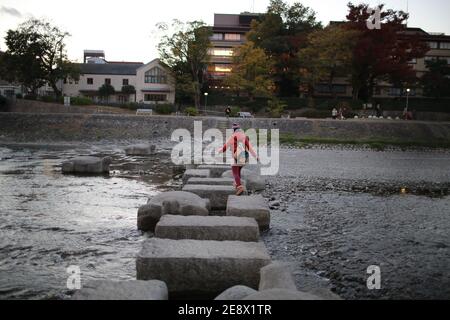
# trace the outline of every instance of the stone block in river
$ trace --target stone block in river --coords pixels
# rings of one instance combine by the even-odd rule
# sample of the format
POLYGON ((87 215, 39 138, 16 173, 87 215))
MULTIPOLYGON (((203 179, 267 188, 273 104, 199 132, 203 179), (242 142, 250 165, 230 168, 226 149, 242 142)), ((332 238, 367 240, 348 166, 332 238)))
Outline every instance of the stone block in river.
POLYGON ((265 246, 262 242, 216 241, 184 240, 175 240, 152 238, 144 241, 143 246, 136 259, 137 279, 142 280, 159 279, 167 283, 169 294, 186 297, 197 296, 208 296, 213 298, 228 288, 238 285, 242 285, 257 289, 259 281, 259 270, 270 262, 270 257, 265 246))
POLYGON ((251 288, 244 286, 239 285, 228 289, 215 298, 215 300, 230 301, 234 301, 241 300, 248 296, 252 294, 257 293, 257 291, 251 288))
POLYGON ((227 241, 232 241, 257 242, 259 239, 259 229, 255 219, 251 218, 212 216, 180 216, 167 215, 162 216, 155 229, 155 237, 178 240, 183 239, 204 240, 227 241))
POLYGON ((274 262, 260 269, 260 276, 259 291, 262 291, 270 289, 284 289, 296 291, 297 289, 291 270, 290 266, 288 264, 280 262, 274 262))
POLYGON ((209 214, 210 204, 208 199, 203 199, 197 195, 192 193, 180 191, 172 191, 170 192, 166 192, 159 194, 148 200, 147 204, 139 208, 137 219, 137 226, 139 230, 146 231, 153 231, 161 216, 169 214, 172 215, 179 215, 184 216, 193 215, 206 216, 209 214))
POLYGON ((99 158, 101 157, 85 156, 81 156, 66 161, 62 163, 62 172, 65 173, 93 174, 100 174, 109 173, 110 165, 112 163, 112 159, 109 157, 99 158))
POLYGON ((228 186, 224 185, 192 185, 188 184, 183 187, 182 191, 190 192, 196 194, 202 198, 208 199, 210 200, 211 208, 214 210, 224 210, 227 205, 228 197, 231 195, 235 195, 236 189, 232 185, 228 186))
POLYGON ((82 289, 76 291, 71 299, 74 300, 168 300, 168 289, 165 283, 159 280, 143 281, 119 281, 99 280, 97 281, 93 281, 83 285, 82 289))
POLYGON ((135 144, 137 145, 132 145, 125 148, 125 152, 127 156, 146 156, 155 154, 156 149, 156 145, 146 144, 135 144))
POLYGON ((229 178, 199 178, 193 177, 188 180, 186 184, 197 185, 218 185, 233 186, 234 180, 235 179, 229 178))
POLYGON ((199 164, 198 169, 205 169, 210 170, 211 176, 213 178, 220 178, 224 172, 230 170, 230 165, 200 165, 199 164))
MULTIPOLYGON (((256 172, 243 168, 241 172, 241 177, 246 183, 246 188, 250 191, 261 191, 265 190, 266 185, 266 181, 264 177, 260 175, 256 172)), ((225 171, 222 175, 223 178, 233 178, 233 175, 231 170, 227 171, 225 171)))
POLYGON ((271 289, 262 291, 249 295, 242 300, 309 300, 307 301, 316 300, 323 300, 322 298, 312 294, 304 292, 290 290, 284 289, 271 289))
POLYGON ((191 178, 195 177, 198 178, 209 178, 210 176, 210 170, 206 169, 189 169, 185 171, 185 172, 182 179, 184 184, 191 178))
POLYGON ((247 217, 254 218, 258 223, 260 230, 265 230, 270 228, 270 210, 264 198, 260 195, 253 195, 251 196, 230 196, 228 199, 226 209, 226 215, 228 216, 247 217))

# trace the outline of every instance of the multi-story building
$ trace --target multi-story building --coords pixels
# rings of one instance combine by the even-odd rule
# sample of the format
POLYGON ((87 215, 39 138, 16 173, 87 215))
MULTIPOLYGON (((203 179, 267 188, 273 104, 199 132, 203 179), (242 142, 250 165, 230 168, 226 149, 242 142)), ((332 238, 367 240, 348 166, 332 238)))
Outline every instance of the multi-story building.
POLYGON ((208 75, 209 85, 213 87, 220 87, 222 84, 222 80, 232 71, 232 62, 235 48, 246 42, 246 34, 250 29, 252 20, 259 18, 260 14, 246 13, 239 14, 214 14, 214 25, 212 28, 212 35, 210 39, 212 47, 209 52, 210 56, 210 62, 208 68, 208 75))
MULTIPOLYGON (((440 33, 429 33, 419 28, 406 28, 401 35, 403 37, 414 36, 418 36, 421 41, 425 42, 429 45, 430 49, 423 58, 410 60, 410 65, 416 73, 417 77, 420 78, 428 71, 426 64, 427 61, 439 59, 444 60, 450 65, 450 36, 440 33)), ((385 81, 379 81, 375 87, 373 97, 378 98, 399 97, 405 95, 405 89, 396 87, 385 81)), ((333 89, 335 95, 342 97, 352 97, 352 88, 349 77, 336 77, 333 82, 333 89)), ((326 96, 330 95, 330 88, 328 84, 323 83, 316 86, 316 90, 315 91, 318 96, 326 96)), ((423 95, 423 90, 419 87, 417 88, 410 88, 410 92, 409 95, 413 97, 419 97, 423 95)))
POLYGON ((105 84, 111 85, 115 90, 115 94, 107 98, 108 102, 117 103, 135 102, 148 104, 163 103, 174 103, 175 97, 175 89, 174 82, 171 76, 159 59, 155 59, 146 64, 139 62, 109 62, 99 56, 87 58, 85 50, 85 63, 76 64, 80 71, 80 77, 78 81, 69 79, 65 79, 61 85, 63 95, 68 96, 83 96, 90 97, 95 101, 101 101, 98 91, 101 86, 105 84), (136 92, 135 94, 124 93, 123 86, 133 86, 136 92))

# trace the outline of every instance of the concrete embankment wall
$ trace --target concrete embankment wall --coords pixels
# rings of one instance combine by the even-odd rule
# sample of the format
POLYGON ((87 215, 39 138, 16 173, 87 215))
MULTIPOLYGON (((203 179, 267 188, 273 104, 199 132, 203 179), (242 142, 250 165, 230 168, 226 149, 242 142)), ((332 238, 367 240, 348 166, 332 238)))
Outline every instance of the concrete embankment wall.
MULTIPOLYGON (((41 114, 19 113, 0 113, 0 139, 12 141, 96 141, 106 139, 117 140, 148 139, 156 137, 170 137, 174 129, 185 128, 193 132, 194 120, 202 121, 203 130, 224 126, 225 118, 180 117, 170 116, 105 115, 101 114, 41 114)), ((238 119, 229 121, 228 126, 234 121, 240 123, 243 128, 280 129, 280 133, 289 133, 298 137, 309 138, 326 138, 364 140, 377 139, 391 140, 414 141, 450 140, 450 122, 407 122, 403 121, 351 120, 341 121, 323 120, 287 119, 238 119)))

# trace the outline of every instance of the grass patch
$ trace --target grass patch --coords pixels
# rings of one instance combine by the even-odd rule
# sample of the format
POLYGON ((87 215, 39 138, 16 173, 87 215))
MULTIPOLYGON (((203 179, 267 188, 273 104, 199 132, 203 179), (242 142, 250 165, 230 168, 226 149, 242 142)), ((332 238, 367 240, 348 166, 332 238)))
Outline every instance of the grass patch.
POLYGON ((403 149, 418 148, 445 149, 450 149, 450 140, 445 140, 441 139, 432 141, 412 141, 389 139, 337 139, 329 138, 305 137, 299 138, 292 134, 280 134, 280 144, 298 147, 304 147, 310 145, 342 145, 361 146, 368 147, 372 149, 382 151, 389 147, 395 147, 403 149))

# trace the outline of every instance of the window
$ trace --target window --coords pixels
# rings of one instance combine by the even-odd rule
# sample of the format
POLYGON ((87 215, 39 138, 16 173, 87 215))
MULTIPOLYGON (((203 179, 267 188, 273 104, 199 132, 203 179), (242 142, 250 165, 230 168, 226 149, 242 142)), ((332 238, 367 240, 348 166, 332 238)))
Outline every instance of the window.
POLYGON ((240 41, 241 39, 241 35, 239 34, 225 34, 225 40, 228 41, 240 41))
POLYGON ((111 79, 110 78, 106 78, 105 80, 105 84, 111 85, 111 79))
POLYGON ((158 67, 154 67, 145 73, 145 80, 144 78, 145 83, 154 83, 163 84, 167 83, 167 79, 166 72, 162 70, 162 69, 158 67))
POLYGON ((167 101, 167 95, 163 94, 145 94, 144 97, 144 101, 149 102, 156 102, 167 101))
POLYGON ((437 49, 438 47, 438 42, 428 42, 429 47, 432 49, 437 49))
MULTIPOLYGON (((315 88, 318 93, 330 93, 330 86, 327 84, 320 84, 315 87, 315 88)), ((332 85, 333 94, 334 93, 341 94, 345 94, 346 92, 346 85, 332 85)))
POLYGON ((219 41, 223 40, 223 34, 221 33, 214 33, 210 38, 210 40, 215 41, 219 41))
POLYGON ((230 48, 212 48, 214 49, 210 49, 210 55, 215 56, 232 57, 233 55, 233 50, 230 48))
POLYGON ((93 85, 93 78, 87 78, 87 84, 89 85, 93 85))
POLYGON ((231 65, 227 64, 216 64, 214 67, 214 71, 217 72, 226 72, 228 73, 232 71, 232 69, 231 65))
POLYGON ((408 64, 417 64, 417 60, 418 59, 414 58, 410 60, 409 59, 408 64))
POLYGON ((440 49, 450 49, 450 42, 441 42, 440 45, 440 49))
POLYGON ((389 95, 392 96, 401 96, 402 94, 402 90, 399 88, 389 88, 389 95))
POLYGON ((129 84, 129 79, 123 79, 122 84, 124 86, 128 86, 129 84))

